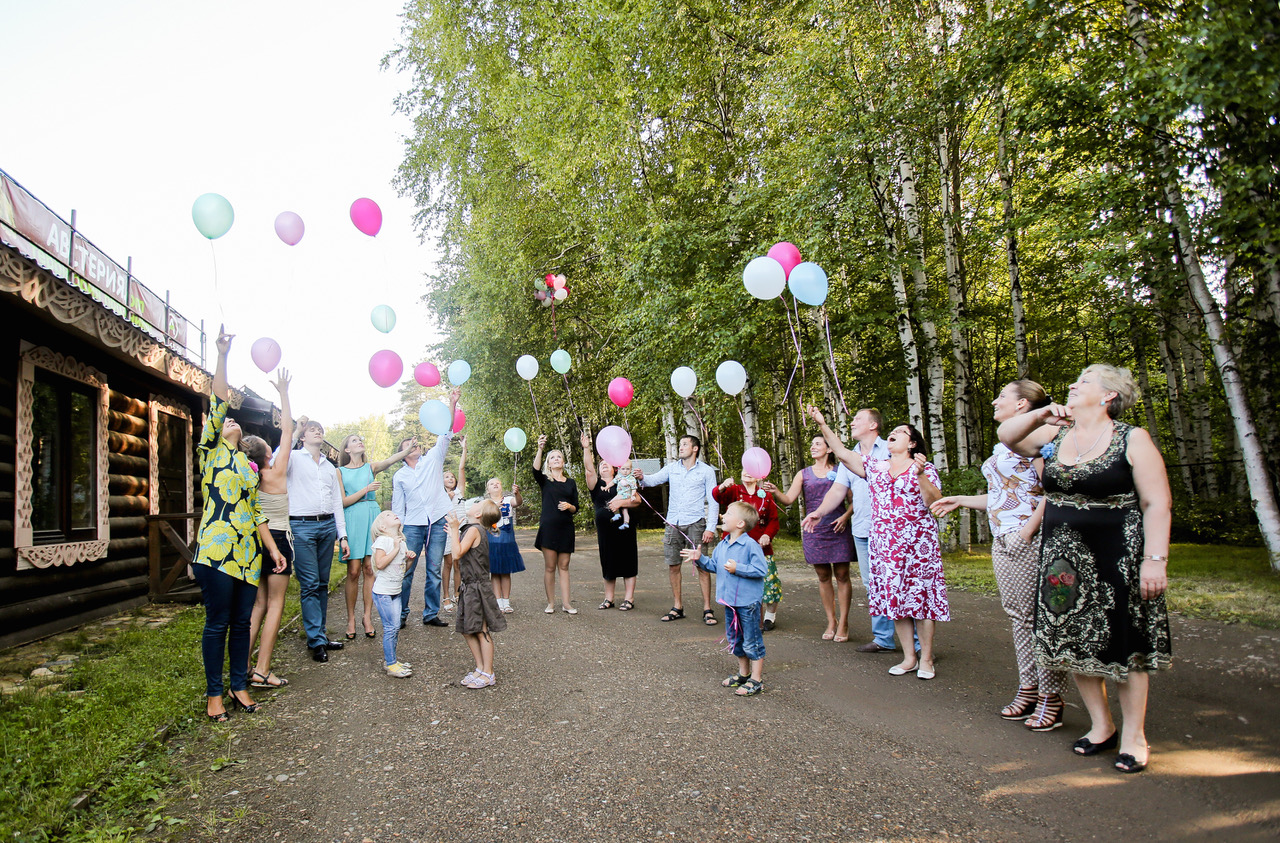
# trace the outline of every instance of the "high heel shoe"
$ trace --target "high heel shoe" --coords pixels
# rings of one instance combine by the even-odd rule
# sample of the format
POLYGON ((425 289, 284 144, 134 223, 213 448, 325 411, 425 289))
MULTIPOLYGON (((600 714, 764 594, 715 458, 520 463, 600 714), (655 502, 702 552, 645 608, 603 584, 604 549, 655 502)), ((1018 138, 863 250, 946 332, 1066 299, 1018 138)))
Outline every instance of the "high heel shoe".
POLYGON ((255 713, 258 709, 258 705, 255 703, 246 704, 239 699, 233 691, 230 697, 233 708, 237 708, 245 713, 255 713))
POLYGON ((1034 714, 1025 721, 1026 727, 1033 731, 1040 732, 1052 731, 1063 725, 1064 704, 1060 696, 1056 694, 1049 694, 1039 698, 1034 714))
POLYGON ((1118 731, 1112 733, 1112 735, 1098 743, 1091 742, 1087 736, 1080 738, 1074 743, 1072 748, 1074 753, 1081 756, 1090 756, 1109 749, 1115 748, 1118 744, 1118 731))

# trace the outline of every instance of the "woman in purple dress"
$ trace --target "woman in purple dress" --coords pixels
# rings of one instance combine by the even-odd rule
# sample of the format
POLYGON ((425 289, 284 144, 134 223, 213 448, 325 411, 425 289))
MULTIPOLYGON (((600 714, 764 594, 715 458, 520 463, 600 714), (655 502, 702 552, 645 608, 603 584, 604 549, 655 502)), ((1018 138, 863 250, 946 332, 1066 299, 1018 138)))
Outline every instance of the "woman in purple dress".
MULTIPOLYGON (((822 640, 848 641, 848 621, 852 592, 849 570, 854 551, 851 535, 847 528, 853 511, 850 507, 843 514, 831 513, 822 519, 813 532, 802 532, 802 544, 806 563, 812 565, 818 577, 823 608, 828 619, 822 640)), ((762 482, 759 487, 771 493, 781 508, 789 506, 803 494, 805 514, 811 513, 821 504, 826 493, 836 480, 836 459, 822 435, 811 440, 810 453, 814 463, 796 474, 786 493, 781 492, 774 484, 762 482)))

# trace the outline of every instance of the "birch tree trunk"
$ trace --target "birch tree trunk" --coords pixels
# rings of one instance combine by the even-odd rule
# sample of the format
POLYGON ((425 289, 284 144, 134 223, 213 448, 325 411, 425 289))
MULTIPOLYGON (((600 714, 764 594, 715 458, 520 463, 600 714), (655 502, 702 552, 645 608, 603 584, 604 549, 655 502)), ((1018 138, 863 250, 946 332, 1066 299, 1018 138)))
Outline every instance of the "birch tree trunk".
MULTIPOLYGON (((1185 205, 1172 150, 1157 132, 1153 137, 1166 171, 1164 193, 1178 235, 1183 267, 1193 300, 1201 313, 1239 442, 1253 506, 1273 570, 1280 573, 1280 510, 1268 471, 1265 455, 1255 426, 1237 361, 1228 339, 1224 321, 1203 273, 1196 248, 1189 214, 1185 205)), ((1125 0, 1128 26, 1141 61, 1146 62, 1148 50, 1142 10, 1134 0, 1125 0)))
POLYGON ((740 407, 743 417, 743 433, 744 451, 757 446, 758 432, 758 422, 757 407, 753 392, 754 383, 749 377, 746 384, 740 395, 740 407))
POLYGON ((882 229, 881 233, 886 250, 887 264, 893 288, 897 312, 895 321, 907 371, 906 387, 909 416, 913 425, 920 429, 924 428, 924 415, 920 387, 920 366, 918 350, 910 318, 910 306, 900 259, 900 250, 894 223, 894 215, 890 212, 887 179, 872 170, 870 175, 873 195, 882 229))
MULTIPOLYGON (((958 155, 952 132, 944 128, 938 135, 944 252, 948 294, 951 310, 950 334, 952 347, 956 456, 956 466, 963 469, 971 464, 973 449, 970 436, 976 425, 971 387, 971 351, 965 327, 968 321, 965 291, 964 262, 961 248, 959 176, 956 170, 958 155)), ((962 508, 959 532, 960 547, 969 550, 971 525, 970 510, 962 508)))
POLYGON ((1020 275, 1017 232, 1013 194, 1012 166, 1008 150, 1007 129, 1007 119, 1008 109, 1002 89, 999 93, 998 146, 998 175, 1001 187, 1003 223, 1005 237, 1006 255, 1010 287, 1010 300, 1012 313, 1017 372, 1017 379, 1027 378, 1029 371, 1029 351, 1026 336, 1026 319, 1020 275))
POLYGON ((673 405, 669 398, 662 405, 662 426, 665 443, 667 461, 672 461, 678 458, 678 437, 673 405))
POLYGON ((1187 424, 1184 409, 1184 392, 1182 375, 1171 352, 1165 334, 1169 333, 1167 328, 1158 339, 1158 347, 1166 376, 1166 381, 1169 398, 1170 424, 1183 485, 1188 495, 1194 495, 1196 490, 1189 466, 1193 459, 1189 452, 1188 445, 1187 424))

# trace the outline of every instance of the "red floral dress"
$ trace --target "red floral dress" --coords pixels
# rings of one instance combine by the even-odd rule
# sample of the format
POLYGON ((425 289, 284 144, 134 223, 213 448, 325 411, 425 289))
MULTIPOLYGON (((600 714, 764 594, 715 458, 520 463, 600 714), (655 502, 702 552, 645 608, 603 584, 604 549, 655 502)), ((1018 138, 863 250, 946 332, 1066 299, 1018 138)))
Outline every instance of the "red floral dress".
MULTIPOLYGON (((950 616, 940 550, 938 524, 926 507, 914 469, 910 467, 896 478, 891 475, 888 461, 867 462, 866 474, 872 501, 872 523, 869 541, 872 570, 869 612, 872 616, 883 615, 895 620, 909 618, 949 622, 950 616)), ((940 486, 940 478, 933 464, 925 464, 925 474, 935 486, 940 486)))

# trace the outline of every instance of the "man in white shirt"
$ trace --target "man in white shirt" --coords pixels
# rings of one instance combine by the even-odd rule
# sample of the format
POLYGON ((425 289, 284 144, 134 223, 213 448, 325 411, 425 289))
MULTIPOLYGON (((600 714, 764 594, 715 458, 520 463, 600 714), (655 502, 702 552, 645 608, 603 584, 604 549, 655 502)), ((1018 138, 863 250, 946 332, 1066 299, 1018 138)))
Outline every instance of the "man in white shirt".
POLYGON ((343 649, 343 643, 329 640, 326 628, 329 580, 335 541, 340 541, 343 559, 349 552, 346 536, 342 485, 338 478, 337 467, 320 453, 325 429, 317 421, 300 421, 299 430, 302 448, 289 459, 286 476, 289 502, 290 528, 293 537, 294 569, 299 582, 301 611, 308 646, 315 661, 328 661, 328 651, 343 649))
MULTIPOLYGON (((445 519, 452 506, 450 495, 444 488, 443 471, 445 455, 452 437, 451 431, 438 437, 436 444, 424 455, 421 446, 415 445, 393 478, 392 509, 401 520, 409 551, 416 554, 404 575, 402 588, 401 629, 407 624, 412 582, 420 560, 424 566, 424 609, 422 621, 426 626, 447 627, 448 623, 439 618, 441 595, 441 568, 446 544, 445 519)), ((455 386, 449 394, 450 403, 449 418, 453 419, 461 389, 455 386)), ((400 450, 404 449, 412 440, 407 438, 400 443, 400 450)))

